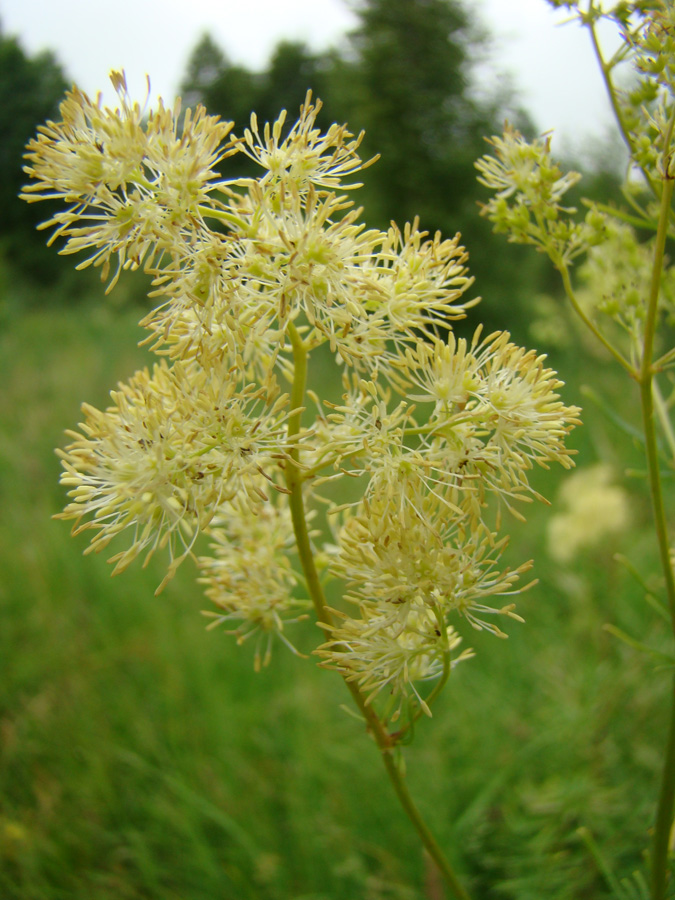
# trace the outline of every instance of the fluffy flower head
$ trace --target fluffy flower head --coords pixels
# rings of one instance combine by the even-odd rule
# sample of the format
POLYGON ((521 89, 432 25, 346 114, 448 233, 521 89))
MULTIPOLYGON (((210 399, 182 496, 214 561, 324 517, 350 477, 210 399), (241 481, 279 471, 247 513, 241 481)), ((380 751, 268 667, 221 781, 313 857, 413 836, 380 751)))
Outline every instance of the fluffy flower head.
MULTIPOLYGON (((572 464, 564 442, 579 412, 560 401, 558 380, 540 355, 516 346, 505 333, 456 340, 449 328, 476 303, 461 236, 428 235, 417 221, 383 231, 366 228, 347 193, 365 164, 358 154, 361 140, 342 125, 318 128, 319 103, 308 94, 296 123, 287 128, 285 113, 261 128, 254 114, 242 137, 200 108, 179 119, 179 107, 145 110, 129 100, 123 75, 113 75, 120 106, 111 111, 75 89, 63 103, 60 123, 48 123, 28 148, 26 200, 61 199, 66 207, 49 221, 69 254, 83 249, 106 276, 113 259, 117 270, 142 266, 153 275, 153 310, 143 319, 152 351, 164 358, 114 391, 109 409, 84 408, 85 420, 61 455, 71 499, 62 515, 94 533, 91 550, 129 539, 111 558, 119 572, 140 554, 169 547, 168 578, 206 532, 211 554, 199 556, 200 580, 217 609, 212 617, 243 641, 254 637, 256 666, 266 663, 274 636, 289 644, 285 627, 305 617, 309 593, 326 634, 319 656, 373 698, 389 696, 395 718, 408 703, 424 711, 459 659, 455 619, 504 637, 496 622, 517 619, 512 600, 528 562, 512 570, 500 562, 506 539, 498 533, 499 507, 536 496, 527 477, 533 465, 572 464), (344 392, 340 402, 328 402, 312 356, 322 344, 344 392), (332 540, 309 531, 305 503, 314 498, 327 502, 332 540), (323 599, 321 577, 343 580, 345 607, 331 614, 323 599), (228 178, 228 158, 242 152, 260 167, 259 178, 228 178), (328 495, 334 481, 359 485, 359 497, 328 495), (304 576, 292 561, 296 542, 304 576)), ((564 241, 555 220, 574 175, 563 175, 549 157, 548 142, 527 145, 512 131, 494 143, 499 159, 481 163, 484 181, 499 189, 498 203, 514 202, 527 230, 540 203, 552 205, 556 227, 540 239, 564 241)))

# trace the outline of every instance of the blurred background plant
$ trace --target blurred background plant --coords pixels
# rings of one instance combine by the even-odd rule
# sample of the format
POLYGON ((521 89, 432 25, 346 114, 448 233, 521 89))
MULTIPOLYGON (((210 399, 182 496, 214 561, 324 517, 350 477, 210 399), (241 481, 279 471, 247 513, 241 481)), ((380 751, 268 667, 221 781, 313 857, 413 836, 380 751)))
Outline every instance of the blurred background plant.
MULTIPOLYGON (((583 219, 564 197, 582 175, 559 165, 552 153, 550 135, 530 141, 506 122, 502 135, 490 138, 491 152, 476 162, 480 182, 494 193, 482 208, 482 214, 513 243, 531 246, 548 258, 560 275, 567 301, 598 351, 607 354, 627 376, 627 394, 621 406, 609 404, 602 389, 585 391, 623 432, 633 437, 643 448, 643 465, 634 474, 648 490, 652 512, 654 545, 658 549, 659 567, 644 570, 625 557, 618 557, 644 587, 644 597, 656 616, 668 622, 675 637, 675 584, 668 489, 675 467, 675 441, 673 429, 673 270, 668 252, 673 238, 673 140, 675 121, 675 8, 667 1, 603 3, 591 0, 548 0, 553 8, 565 7, 588 32, 616 120, 617 131, 629 154, 620 204, 581 199, 586 211, 583 219), (614 24, 622 40, 612 53, 600 41, 599 28, 604 21, 614 24), (626 419, 627 409, 640 412, 639 428, 626 419), (661 581, 657 588, 647 585, 655 576, 661 581)), ((595 545, 605 532, 620 530, 628 520, 625 494, 610 483, 611 471, 606 466, 580 472, 561 489, 568 509, 548 522, 551 555, 561 563, 571 558, 582 544, 595 545)), ((634 881, 620 881, 613 863, 605 859, 591 831, 585 827, 580 831, 616 897, 642 896, 663 900, 672 892, 671 866, 673 817, 675 808, 675 691, 664 704, 663 717, 671 716, 658 785, 658 799, 645 872, 637 871, 634 881)), ((675 666, 672 644, 665 650, 621 629, 612 621, 605 629, 645 656, 656 682, 675 666)))
MULTIPOLYGON (((142 275, 130 275, 104 306, 96 274, 72 272, 72 259, 58 260, 29 219, 34 209, 9 198, 2 212, 0 396, 0 554, 2 559, 0 652, 5 672, 0 691, 0 894, 9 898, 296 898, 411 898, 423 891, 421 868, 406 822, 381 784, 376 755, 364 753, 361 725, 334 712, 344 688, 333 678, 280 654, 273 669, 253 675, 250 657, 216 632, 207 634, 197 611, 204 605, 189 573, 180 571, 161 599, 148 599, 162 575, 153 563, 112 583, 103 559, 81 559, 65 528, 48 518, 64 506, 54 455, 64 423, 76 421, 86 379, 88 402, 105 405, 110 384, 146 362, 136 321, 147 287, 142 275)), ((607 541, 577 547, 567 559, 547 562, 546 510, 536 510, 513 532, 514 561, 535 557, 539 583, 520 604, 528 623, 476 665, 459 668, 434 715, 434 740, 411 748, 411 786, 442 844, 457 847, 474 896, 527 899, 612 896, 578 829, 588 827, 618 872, 640 869, 658 771, 665 683, 653 678, 649 661, 602 630, 607 621, 666 650, 669 628, 643 599, 660 588, 657 577, 639 581, 633 573, 656 570, 644 482, 625 476, 644 467, 620 373, 578 337, 543 258, 493 236, 477 210, 473 160, 486 150, 481 135, 499 132, 505 114, 530 138, 536 130, 512 95, 482 99, 471 73, 483 40, 462 3, 436 1, 389 3, 373 1, 359 5, 359 24, 346 53, 315 54, 300 44, 280 44, 263 73, 232 64, 208 38, 196 49, 182 83, 185 99, 242 124, 254 108, 264 121, 283 107, 296 111, 308 87, 324 100, 323 124, 347 120, 384 158, 364 174, 363 202, 376 227, 420 213, 422 227, 463 234, 488 327, 506 327, 522 342, 536 341, 566 382, 565 399, 572 404, 584 385, 603 385, 603 400, 574 436, 580 468, 608 462, 628 498, 632 528, 607 541), (631 567, 611 566, 611 552, 623 553, 631 567)), ((3 186, 23 183, 18 156, 4 148, 21 147, 61 98, 65 78, 54 58, 28 58, 13 38, 1 35, 3 111, 22 100, 27 116, 2 116, 3 186)), ((619 199, 616 166, 589 172, 583 195, 619 199)), ((559 474, 541 472, 536 486, 553 497, 559 474)), ((481 651, 483 636, 471 634, 471 644, 481 651)))

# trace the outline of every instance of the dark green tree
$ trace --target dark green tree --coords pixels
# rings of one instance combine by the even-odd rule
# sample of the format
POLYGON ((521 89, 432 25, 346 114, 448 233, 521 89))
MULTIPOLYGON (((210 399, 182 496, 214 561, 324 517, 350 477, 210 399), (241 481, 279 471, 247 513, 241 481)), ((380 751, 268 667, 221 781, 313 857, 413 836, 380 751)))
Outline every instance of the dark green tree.
POLYGON ((200 102, 213 114, 219 115, 226 120, 234 120, 238 123, 247 121, 259 98, 261 76, 243 67, 232 64, 225 53, 217 46, 210 36, 204 35, 195 47, 189 59, 186 73, 181 84, 181 92, 185 105, 193 106, 200 102))
MULTIPOLYGON (((473 162, 487 150, 483 136, 501 132, 505 117, 527 130, 529 123, 507 87, 488 94, 477 89, 477 64, 486 59, 490 41, 461 0, 351 0, 359 23, 342 48, 315 55, 298 43, 279 43, 265 72, 255 73, 231 64, 209 38, 204 38, 193 53, 183 87, 186 98, 204 103, 211 112, 235 121, 240 134, 254 109, 260 122, 275 119, 281 107, 288 109, 290 124, 309 87, 323 102, 322 125, 346 121, 354 132, 366 131, 361 154, 367 159, 379 153, 379 162, 363 173, 364 188, 353 199, 364 206, 368 225, 386 229, 393 218, 400 224, 418 217, 422 228, 452 237, 459 230, 471 254, 470 269, 477 276, 476 292, 484 295, 482 318, 488 327, 509 328, 523 336, 527 317, 522 301, 542 288, 532 285, 547 269, 537 258, 495 239, 487 222, 480 218, 478 204, 481 195, 473 162)), ((252 171, 246 160, 233 157, 226 164, 231 175, 252 171)))
MULTIPOLYGON (((13 268, 19 270, 33 280, 48 284, 65 266, 64 261, 46 248, 44 232, 36 232, 36 225, 45 219, 45 209, 19 201, 18 194, 26 180, 22 170, 25 145, 35 133, 37 126, 49 118, 54 118, 67 85, 63 70, 51 52, 44 52, 32 57, 27 56, 16 38, 4 35, 0 30, 0 249, 13 268)), ((66 264, 72 268, 72 260, 66 264)))
POLYGON ((278 44, 273 53, 268 67, 261 81, 260 110, 260 117, 263 121, 275 119, 281 108, 286 108, 293 120, 308 91, 312 90, 314 96, 328 101, 328 81, 332 63, 331 55, 318 55, 311 53, 305 45, 299 42, 282 41, 278 44))
MULTIPOLYGON (((255 111, 260 124, 275 120, 282 109, 288 109, 290 125, 295 119, 297 112, 310 88, 316 96, 322 96, 327 79, 325 58, 311 54, 302 43, 281 41, 275 49, 266 70, 262 72, 253 72, 241 66, 232 64, 226 55, 206 34, 196 46, 190 57, 186 74, 181 84, 181 92, 187 106, 202 103, 210 113, 219 115, 225 120, 234 121, 238 135, 248 126, 251 112, 255 111)), ((256 166, 241 154, 227 160, 227 170, 230 177, 255 173, 256 166)))
POLYGON ((488 94, 477 89, 478 65, 486 60, 490 47, 488 35, 461 0, 353 0, 352 7, 361 20, 349 39, 343 94, 350 107, 341 111, 353 127, 365 130, 364 155, 380 154, 380 160, 368 172, 363 201, 373 224, 384 228, 392 218, 399 222, 419 216, 421 227, 450 236, 459 231, 470 253, 470 270, 477 277, 476 292, 484 297, 480 315, 488 327, 509 327, 517 332, 523 297, 532 293, 531 283, 544 268, 537 259, 495 242, 489 225, 479 216, 480 191, 473 162, 487 150, 483 136, 501 132, 505 117, 527 128, 528 122, 507 86, 488 94))
POLYGON ((467 193, 473 193, 473 160, 482 135, 493 125, 492 109, 485 110, 471 95, 472 61, 481 50, 484 38, 470 23, 467 13, 456 0, 361 0, 353 5, 361 21, 350 37, 352 63, 350 124, 366 130, 365 151, 382 155, 379 163, 369 175, 369 186, 377 194, 380 219, 409 219, 418 214, 424 226, 433 229, 447 225, 449 209, 460 206, 467 193))

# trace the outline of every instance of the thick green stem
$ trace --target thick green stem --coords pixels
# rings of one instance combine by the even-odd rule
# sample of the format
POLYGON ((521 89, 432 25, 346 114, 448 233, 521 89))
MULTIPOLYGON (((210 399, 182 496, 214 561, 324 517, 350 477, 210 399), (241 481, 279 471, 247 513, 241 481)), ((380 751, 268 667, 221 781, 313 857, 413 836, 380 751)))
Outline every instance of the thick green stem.
MULTIPOLYGON (((328 625, 332 624, 332 619, 326 607, 322 588, 312 552, 304 506, 302 490, 303 477, 297 446, 293 443, 290 452, 290 459, 286 469, 286 482, 289 492, 289 502, 299 558, 307 582, 307 586, 314 605, 318 621, 328 625)), ((304 401, 307 375, 308 354, 301 337, 294 325, 290 322, 288 332, 292 344, 294 361, 294 379, 290 398, 291 412, 289 416, 288 433, 289 440, 295 439, 300 432, 302 411, 304 401)), ((327 639, 330 632, 326 632, 327 639)))
POLYGON ((675 183, 667 178, 664 183, 657 234, 654 260, 643 342, 643 352, 639 376, 640 391, 647 462, 654 518, 673 629, 675 636, 675 582, 670 561, 670 551, 666 516, 662 490, 654 412, 653 382, 654 376, 653 355, 661 277, 670 207, 675 183))
POLYGON ((668 880, 668 861, 671 829, 673 820, 673 801, 675 794, 675 675, 671 691, 671 714, 659 800, 652 848, 651 871, 651 894, 652 900, 665 900, 668 880))
MULTIPOLYGON (((604 56, 601 49, 595 25, 590 14, 593 7, 592 2, 589 11, 589 29, 591 36, 593 47, 605 85, 611 106, 621 134, 629 152, 632 158, 634 151, 633 142, 618 100, 617 91, 611 76, 612 65, 605 62, 604 56)), ((658 197, 658 182, 655 182, 648 171, 641 167, 642 172, 653 193, 658 197)))
MULTIPOLYGON (((294 378, 290 400, 291 409, 289 417, 288 436, 291 443, 290 457, 286 470, 286 484, 289 491, 289 501, 299 556, 309 592, 313 602, 318 622, 326 626, 332 625, 333 619, 328 608, 312 552, 303 499, 302 487, 304 478, 298 450, 294 440, 300 432, 302 409, 304 403, 308 363, 307 349, 294 324, 290 323, 287 330, 292 346, 294 361, 294 378)), ((356 684, 345 679, 346 684, 380 750, 385 768, 401 805, 417 832, 425 848, 436 864, 448 887, 457 900, 470 900, 469 895, 462 886, 440 847, 411 798, 405 779, 394 757, 396 746, 396 738, 390 735, 372 707, 368 703, 356 684)), ((325 638, 330 639, 330 629, 324 628, 325 638)))
MULTIPOLYGON (((645 325, 642 360, 639 376, 640 392, 649 482, 655 526, 673 630, 675 635, 675 582, 671 565, 667 523, 661 482, 654 411, 653 381, 654 377, 653 356, 662 268, 674 183, 670 178, 664 178, 649 298, 645 325)), ((671 693, 671 719, 662 775, 652 851, 651 874, 652 900, 665 900, 668 875, 668 851, 675 799, 675 684, 671 693)))

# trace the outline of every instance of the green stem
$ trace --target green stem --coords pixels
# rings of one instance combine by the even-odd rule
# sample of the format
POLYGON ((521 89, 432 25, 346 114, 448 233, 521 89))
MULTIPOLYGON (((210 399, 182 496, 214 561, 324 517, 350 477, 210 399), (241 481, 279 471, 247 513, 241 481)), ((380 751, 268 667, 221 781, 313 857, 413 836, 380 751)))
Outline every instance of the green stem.
POLYGON ((671 829, 673 820, 673 799, 675 795, 675 675, 671 691, 671 716, 657 814, 652 850, 651 868, 652 872, 651 894, 652 900, 665 900, 668 877, 668 861, 671 829))
MULTIPOLYGON (((323 591, 314 561, 304 507, 302 491, 303 474, 299 464, 299 450, 294 443, 290 452, 290 459, 286 469, 286 482, 289 493, 289 499, 291 514, 299 557, 306 580, 309 593, 314 605, 318 622, 332 625, 332 619, 326 607, 323 591)), ((288 440, 296 438, 300 431, 307 376, 308 356, 304 343, 294 324, 290 322, 287 331, 292 345, 294 361, 294 377, 290 399, 291 411, 288 422, 288 440)), ((324 631, 328 640, 330 635, 330 631, 324 631)))
MULTIPOLYGON (((604 80, 610 103, 622 137, 632 159, 634 151, 633 143, 618 100, 616 89, 610 74, 612 65, 605 62, 600 45, 595 25, 590 14, 593 7, 592 2, 589 9, 589 21, 588 25, 594 50, 602 76, 604 80)), ((658 196, 657 184, 647 171, 641 166, 640 168, 653 193, 658 196)))
MULTIPOLYGON (((667 523, 661 482, 654 413, 653 380, 654 376, 653 355, 661 278, 670 209, 675 183, 666 177, 663 184, 653 266, 645 325, 642 358, 639 376, 640 392, 648 472, 654 519, 662 567, 664 574, 672 627, 675 635, 675 582, 671 565, 667 523)), ((668 875, 668 853, 675 798, 675 684, 671 693, 671 719, 662 775, 653 844, 651 865, 652 885, 652 900, 665 900, 668 875)))
MULTIPOLYGON (((444 687, 451 673, 451 652, 448 645, 447 630, 441 616, 440 612, 436 609, 434 611, 438 621, 438 628, 444 635, 443 671, 430 693, 425 699, 426 709, 429 710, 444 687)), ((425 710, 421 706, 405 726, 396 733, 396 738, 400 741, 411 729, 420 717, 425 714, 425 710)))
POLYGON ((417 832, 425 848, 437 866, 447 885, 458 900, 470 900, 470 896, 459 881, 438 843, 423 819, 411 796, 405 778, 394 760, 395 738, 387 732, 382 723, 371 706, 367 704, 363 696, 354 683, 345 682, 366 721, 368 728, 378 745, 386 771, 401 805, 417 832))
POLYGON ((579 303, 572 287, 567 266, 562 263, 555 263, 561 275, 565 292, 576 313, 582 320, 586 326, 628 373, 633 378, 637 375, 630 362, 624 358, 622 354, 607 340, 597 327, 587 315, 579 303))
POLYGON ((602 51, 597 34, 596 28, 589 11, 589 17, 588 26, 594 51, 613 111, 614 115, 619 127, 620 132, 630 154, 632 155, 633 148, 628 129, 625 123, 623 115, 617 97, 615 88, 610 74, 612 66, 606 63, 602 51))
MULTIPOLYGON (((390 735, 372 707, 368 703, 356 684, 345 679, 346 684, 380 750, 385 768, 400 803, 417 832, 424 846, 436 864, 452 894, 459 900, 470 900, 469 894, 463 888, 438 843, 421 816, 410 795, 405 779, 394 758, 396 738, 390 735)), ((300 560, 319 623, 329 627, 333 622, 315 564, 308 531, 302 491, 304 477, 300 462, 299 451, 293 440, 286 470, 286 484, 288 489, 291 513, 300 560)), ((292 321, 286 330, 292 345, 294 364, 294 379, 291 392, 288 437, 294 439, 299 434, 307 379, 308 359, 307 348, 292 321)), ((326 639, 330 639, 331 633, 328 627, 323 628, 326 639)))
POLYGON ((627 202, 632 203, 634 207, 641 215, 632 215, 626 212, 622 209, 598 202, 593 203, 593 207, 606 214, 637 229, 656 231, 657 226, 654 221, 646 217, 646 215, 635 203, 630 196, 623 195, 627 202))
POLYGON ((654 413, 653 381, 654 377, 653 354, 660 287, 669 214, 675 182, 667 178, 664 182, 656 240, 654 260, 644 333, 642 359, 639 375, 640 393, 651 498, 662 567, 664 572, 669 606, 675 635, 675 582, 670 561, 670 551, 666 516, 661 481, 654 413))
POLYGON ((246 234, 251 226, 251 222, 240 216, 234 215, 226 209, 221 209, 214 207, 203 205, 199 205, 198 210, 204 218, 213 218, 234 226, 236 228, 241 230, 246 234))

